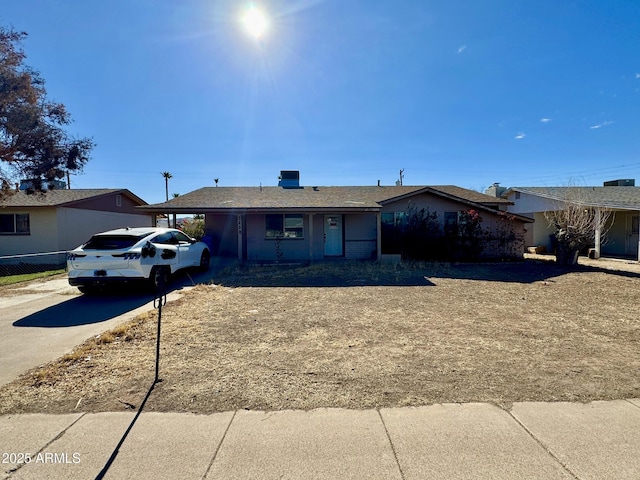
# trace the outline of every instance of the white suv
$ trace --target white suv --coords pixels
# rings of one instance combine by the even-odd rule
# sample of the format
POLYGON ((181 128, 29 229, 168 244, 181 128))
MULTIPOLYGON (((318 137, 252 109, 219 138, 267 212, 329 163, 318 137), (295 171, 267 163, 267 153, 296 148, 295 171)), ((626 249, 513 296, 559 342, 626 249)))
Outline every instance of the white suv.
POLYGON ((89 241, 68 253, 67 262, 69 283, 85 293, 108 284, 138 281, 146 281, 156 290, 164 288, 172 274, 181 269, 191 267, 198 267, 203 271, 209 269, 210 253, 206 244, 195 240, 176 229, 149 227, 119 229, 93 235, 89 241))

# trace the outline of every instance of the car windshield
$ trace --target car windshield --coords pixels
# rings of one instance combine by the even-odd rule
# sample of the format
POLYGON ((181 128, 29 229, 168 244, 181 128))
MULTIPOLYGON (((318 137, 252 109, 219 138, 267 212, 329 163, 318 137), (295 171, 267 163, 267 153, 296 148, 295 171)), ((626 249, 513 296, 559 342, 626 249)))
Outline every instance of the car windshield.
POLYGON ((144 234, 142 235, 97 235, 92 237, 83 247, 84 250, 115 250, 128 248, 134 245, 148 234, 144 234))

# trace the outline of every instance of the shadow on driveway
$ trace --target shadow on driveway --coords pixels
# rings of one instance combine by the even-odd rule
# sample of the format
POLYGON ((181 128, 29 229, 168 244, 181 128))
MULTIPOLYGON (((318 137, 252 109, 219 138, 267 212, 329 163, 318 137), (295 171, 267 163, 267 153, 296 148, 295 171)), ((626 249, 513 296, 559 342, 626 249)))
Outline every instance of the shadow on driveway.
POLYGON ((38 327, 51 328, 70 327, 97 323, 106 321, 142 306, 153 300, 153 294, 109 292, 104 294, 94 296, 84 295, 75 297, 27 316, 13 323, 17 327, 38 327))
MULTIPOLYGON (((155 294, 133 286, 122 286, 114 287, 95 295, 84 295, 71 297, 67 300, 29 315, 12 323, 16 327, 28 327, 51 328, 70 327, 97 323, 109 320, 138 308, 153 301, 155 294)), ((214 269, 207 272, 187 271, 181 271, 175 274, 170 283, 168 293, 201 283, 210 282, 214 273, 214 269)))

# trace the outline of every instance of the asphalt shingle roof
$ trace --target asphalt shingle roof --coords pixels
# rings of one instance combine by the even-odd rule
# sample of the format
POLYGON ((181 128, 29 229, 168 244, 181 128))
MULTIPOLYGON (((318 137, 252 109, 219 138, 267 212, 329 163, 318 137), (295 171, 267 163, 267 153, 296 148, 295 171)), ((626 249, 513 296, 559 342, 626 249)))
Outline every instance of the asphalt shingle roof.
POLYGON ((0 208, 5 207, 54 207, 67 205, 105 195, 115 193, 123 193, 143 204, 147 203, 137 197, 129 191, 125 189, 57 189, 55 190, 48 190, 44 192, 28 193, 24 191, 20 191, 12 193, 0 199, 0 208))
POLYGON ((491 206, 510 202, 455 186, 337 186, 331 187, 319 186, 317 187, 285 188, 279 187, 205 187, 175 198, 167 202, 147 206, 140 208, 162 211, 163 208, 173 210, 231 210, 308 209, 337 209, 346 210, 379 209, 384 202, 423 191, 434 194, 491 206))
POLYGON ((512 187, 510 190, 526 193, 560 201, 567 200, 580 204, 618 209, 640 210, 640 187, 626 186, 586 186, 584 187, 512 187))

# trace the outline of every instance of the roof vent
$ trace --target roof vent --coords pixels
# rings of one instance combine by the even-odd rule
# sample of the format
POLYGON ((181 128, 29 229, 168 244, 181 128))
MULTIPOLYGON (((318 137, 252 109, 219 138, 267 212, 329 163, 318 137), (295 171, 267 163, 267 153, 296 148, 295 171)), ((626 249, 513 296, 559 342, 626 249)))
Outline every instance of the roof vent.
POLYGON ((287 170, 282 170, 280 173, 280 177, 279 181, 278 186, 285 188, 293 189, 297 188, 301 188, 299 183, 300 173, 299 171, 287 170))
POLYGON ((635 179, 619 179, 617 180, 603 182, 605 187, 614 186, 635 186, 635 179))

